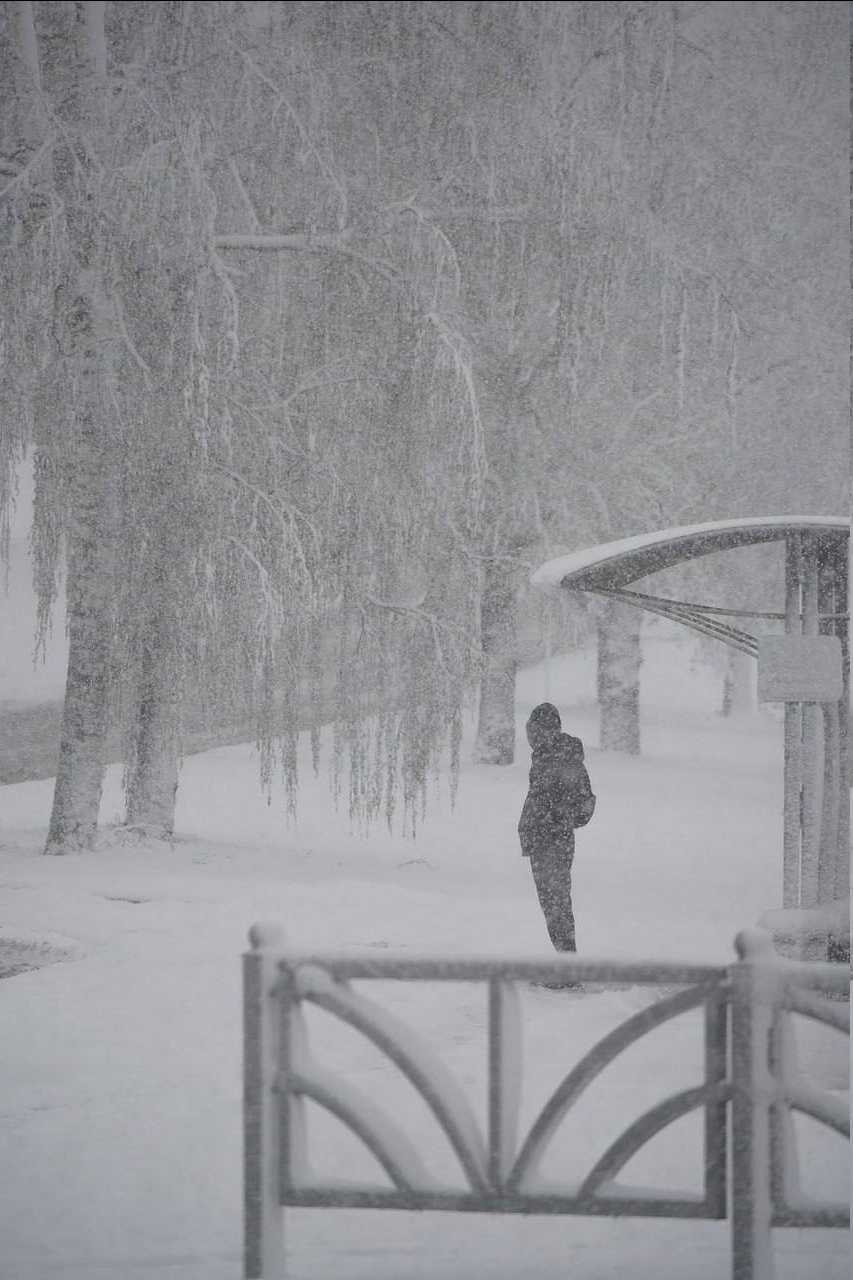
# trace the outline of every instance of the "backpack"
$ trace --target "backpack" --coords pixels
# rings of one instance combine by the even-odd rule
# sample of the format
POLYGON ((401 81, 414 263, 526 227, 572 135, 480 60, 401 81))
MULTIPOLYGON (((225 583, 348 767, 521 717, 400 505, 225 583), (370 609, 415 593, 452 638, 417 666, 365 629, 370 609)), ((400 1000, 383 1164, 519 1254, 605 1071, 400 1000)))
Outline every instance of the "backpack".
POLYGON ((593 816, 596 808, 596 796, 591 791, 586 795, 580 797, 573 807, 573 827, 578 828, 587 825, 593 816))

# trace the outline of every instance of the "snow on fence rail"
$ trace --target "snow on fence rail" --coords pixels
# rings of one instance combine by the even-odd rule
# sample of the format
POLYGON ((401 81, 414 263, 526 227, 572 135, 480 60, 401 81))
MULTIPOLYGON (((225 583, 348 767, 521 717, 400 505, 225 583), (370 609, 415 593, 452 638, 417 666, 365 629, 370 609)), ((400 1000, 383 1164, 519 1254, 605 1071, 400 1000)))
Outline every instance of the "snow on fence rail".
POLYGON ((592 962, 563 957, 549 961, 416 959, 396 956, 306 955, 289 951, 275 927, 254 925, 251 951, 244 956, 245 1280, 280 1280, 285 1274, 282 1206, 650 1216, 731 1220, 733 1280, 772 1280, 771 1226, 849 1226, 849 1205, 810 1202, 800 1195, 790 1114, 797 1110, 849 1137, 849 1103, 799 1075, 791 1048, 790 1015, 795 1013, 849 1034, 848 971, 842 966, 784 961, 775 956, 769 934, 755 929, 737 937, 738 962, 726 967, 592 962), (703 1010, 704 1068, 701 1084, 662 1101, 631 1124, 577 1186, 543 1181, 537 1170, 550 1141, 578 1097, 604 1068, 646 1033, 690 1009, 703 1010), (522 1141, 518 1138, 521 1027, 517 983, 565 981, 632 983, 662 989, 661 997, 610 1032, 576 1063, 553 1092, 522 1141), (461 1086, 425 1042, 399 1018, 349 986, 352 979, 484 983, 488 994, 488 1078, 485 1134, 461 1086), (393 1062, 423 1098, 458 1158, 465 1185, 442 1184, 425 1166, 412 1140, 382 1107, 343 1076, 312 1061, 303 1011, 305 1004, 316 1006, 357 1030, 393 1062), (704 1113, 704 1185, 701 1195, 619 1187, 617 1174, 646 1143, 674 1120, 698 1108, 704 1113), (304 1104, 306 1097, 339 1118, 366 1145, 387 1174, 388 1186, 315 1179, 308 1162, 304 1104))

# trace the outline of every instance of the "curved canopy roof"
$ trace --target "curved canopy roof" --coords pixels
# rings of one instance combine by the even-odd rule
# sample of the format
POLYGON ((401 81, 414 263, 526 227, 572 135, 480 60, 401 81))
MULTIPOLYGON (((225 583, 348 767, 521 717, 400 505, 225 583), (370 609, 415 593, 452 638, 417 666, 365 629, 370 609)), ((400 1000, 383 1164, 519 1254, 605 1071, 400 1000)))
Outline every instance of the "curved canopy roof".
POLYGON ((846 518, 801 515, 748 518, 708 523, 669 529, 619 540, 555 558, 542 565, 531 577, 532 584, 545 588, 561 587, 584 590, 613 590, 688 559, 741 546, 783 539, 790 533, 813 532, 823 537, 845 539, 849 537, 850 523, 846 518))
POLYGON ((757 637, 723 618, 784 619, 784 613, 736 609, 666 599, 628 589, 631 583, 681 562, 712 553, 749 545, 785 539, 792 534, 813 535, 821 545, 836 545, 839 554, 846 557, 850 532, 848 519, 816 516, 755 517, 753 518, 714 522, 665 530, 624 539, 556 558, 542 565, 531 577, 531 583, 545 589, 567 588, 601 594, 664 616, 754 656, 757 652, 757 637))

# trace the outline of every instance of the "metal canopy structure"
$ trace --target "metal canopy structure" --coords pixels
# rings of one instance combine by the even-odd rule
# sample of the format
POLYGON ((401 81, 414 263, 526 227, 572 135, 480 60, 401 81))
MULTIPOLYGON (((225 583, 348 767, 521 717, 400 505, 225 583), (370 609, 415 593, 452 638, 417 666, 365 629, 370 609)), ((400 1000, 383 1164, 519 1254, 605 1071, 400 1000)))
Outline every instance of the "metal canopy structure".
POLYGON ((849 521, 828 517, 789 516, 743 519, 675 528, 608 543, 549 561, 533 574, 531 581, 536 585, 586 591, 623 601, 673 620, 757 658, 757 636, 721 619, 729 618, 786 620, 786 613, 726 608, 674 600, 627 589, 635 581, 697 557, 747 546, 805 536, 817 540, 822 550, 831 549, 846 557, 849 538, 849 521))
POLYGON ((539 588, 579 590, 617 600, 668 618, 757 658, 762 640, 743 626, 746 619, 777 622, 798 662, 805 667, 811 650, 825 654, 826 644, 841 647, 841 698, 808 692, 808 671, 803 670, 802 690, 785 701, 785 767, 783 905, 787 908, 813 908, 849 897, 849 806, 846 799, 849 776, 849 642, 848 577, 850 522, 844 518, 799 515, 764 517, 721 521, 658 531, 590 548, 546 562, 530 579, 539 588), (717 552, 779 541, 785 546, 785 598, 776 612, 721 607, 667 598, 631 588, 637 581, 681 563, 717 552), (818 637, 837 636, 835 643, 818 637))

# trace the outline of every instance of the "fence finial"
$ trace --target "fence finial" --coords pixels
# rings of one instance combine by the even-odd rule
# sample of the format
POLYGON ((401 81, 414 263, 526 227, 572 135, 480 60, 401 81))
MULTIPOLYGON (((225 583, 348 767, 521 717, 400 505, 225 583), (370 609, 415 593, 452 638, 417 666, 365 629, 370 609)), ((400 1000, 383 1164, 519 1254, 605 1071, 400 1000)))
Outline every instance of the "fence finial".
POLYGON ((771 960, 775 955, 772 933, 761 928, 750 928, 739 931, 734 940, 734 944, 739 960, 744 961, 771 960))
POLYGON ((257 922, 250 927, 249 934, 249 940, 253 950, 283 950, 286 945, 286 935, 284 929, 278 923, 264 922, 257 922))

